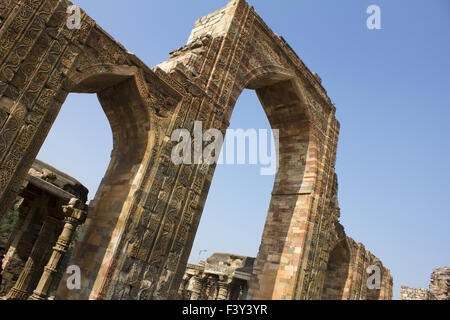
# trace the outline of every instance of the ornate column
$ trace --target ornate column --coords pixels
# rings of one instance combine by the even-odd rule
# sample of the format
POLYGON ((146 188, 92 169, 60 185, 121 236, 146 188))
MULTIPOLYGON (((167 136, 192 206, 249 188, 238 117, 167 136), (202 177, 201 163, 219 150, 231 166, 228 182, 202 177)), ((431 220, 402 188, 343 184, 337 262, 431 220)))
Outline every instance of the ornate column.
POLYGON ((232 279, 226 276, 221 276, 218 283, 219 289, 217 297, 217 300, 228 300, 229 298, 229 290, 231 282, 232 279))
POLYGON ((187 286, 190 279, 186 274, 185 274, 182 279, 182 281, 180 285, 180 287, 178 291, 178 297, 180 300, 184 300, 184 296, 185 297, 187 293, 186 286, 187 286))
POLYGON ((30 296, 29 300, 47 300, 48 291, 57 272, 60 263, 68 249, 73 237, 75 231, 78 225, 83 224, 85 221, 88 213, 82 209, 83 206, 80 200, 72 198, 67 206, 63 206, 63 211, 65 215, 64 221, 65 223, 62 231, 54 247, 50 259, 44 269, 44 271, 38 284, 32 295, 30 296))
POLYGON ((191 291, 191 295, 190 300, 200 300, 202 294, 203 286, 203 279, 202 279, 198 276, 193 276, 190 281, 192 281, 191 285, 190 283, 191 291))
POLYGON ((205 290, 206 296, 205 294, 207 300, 216 300, 217 292, 217 282, 215 278, 210 276, 206 279, 205 290))
POLYGON ((40 261, 45 254, 53 234, 60 223, 60 221, 50 216, 46 216, 38 237, 27 260, 27 261, 14 286, 7 294, 6 299, 11 300, 24 300, 28 298, 28 294, 32 280, 33 274, 39 266, 40 261))

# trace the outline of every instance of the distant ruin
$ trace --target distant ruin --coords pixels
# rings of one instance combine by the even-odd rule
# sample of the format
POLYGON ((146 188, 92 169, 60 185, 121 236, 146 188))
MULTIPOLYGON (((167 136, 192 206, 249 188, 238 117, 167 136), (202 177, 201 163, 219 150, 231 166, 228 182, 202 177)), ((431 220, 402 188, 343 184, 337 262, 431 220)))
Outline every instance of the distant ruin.
POLYGON ((443 268, 438 268, 434 269, 430 280, 429 289, 415 288, 404 286, 401 287, 401 292, 400 296, 401 300, 450 300, 450 267, 445 267, 443 268))
POLYGON ((186 271, 179 290, 179 299, 186 300, 247 300, 249 285, 252 275, 255 258, 222 253, 215 253, 201 265, 196 265, 188 264, 186 271))

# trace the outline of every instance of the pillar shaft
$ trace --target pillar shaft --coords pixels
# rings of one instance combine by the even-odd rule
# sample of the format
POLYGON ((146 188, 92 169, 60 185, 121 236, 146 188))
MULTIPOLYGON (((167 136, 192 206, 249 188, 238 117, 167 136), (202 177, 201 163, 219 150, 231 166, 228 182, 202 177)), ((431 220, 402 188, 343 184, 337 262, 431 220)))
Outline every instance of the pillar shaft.
POLYGON ((183 300, 185 296, 186 292, 186 287, 189 280, 185 275, 183 278, 178 291, 178 299, 183 300))
POLYGON ((191 281, 193 280, 191 293, 190 300, 200 300, 203 287, 203 281, 197 277, 194 276, 191 281))
POLYGON ((213 279, 210 277, 206 277, 204 280, 203 291, 204 295, 204 299, 207 300, 212 300, 212 296, 211 291, 213 287, 213 279))
POLYGON ((30 296, 29 300, 46 300, 51 286, 59 267, 60 263, 64 257, 72 240, 75 230, 79 224, 83 223, 86 217, 86 212, 76 208, 70 204, 68 206, 64 206, 63 210, 66 215, 65 220, 64 218, 65 223, 62 231, 53 250, 52 254, 46 266, 38 284, 32 295, 30 296))
POLYGON ((32 280, 33 274, 39 267, 41 258, 45 256, 46 250, 50 244, 51 237, 60 222, 53 217, 47 216, 44 221, 38 237, 28 258, 27 261, 14 286, 8 293, 6 297, 7 299, 22 300, 27 299, 32 280))
POLYGON ((218 284, 219 288, 217 298, 217 300, 227 300, 229 299, 229 295, 230 283, 228 280, 219 280, 218 284))

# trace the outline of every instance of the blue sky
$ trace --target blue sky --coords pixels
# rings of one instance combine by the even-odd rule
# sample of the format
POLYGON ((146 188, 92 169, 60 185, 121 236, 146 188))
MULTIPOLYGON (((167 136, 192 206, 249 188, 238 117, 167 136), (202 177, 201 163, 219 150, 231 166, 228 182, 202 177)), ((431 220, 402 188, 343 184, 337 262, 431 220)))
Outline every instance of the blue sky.
MULTIPOLYGON (((394 275, 394 297, 398 298, 401 285, 427 287, 433 268, 450 265, 450 208, 449 204, 450 178, 449 122, 450 116, 450 0, 417 1, 345 0, 310 0, 248 1, 276 33, 282 35, 310 69, 321 76, 325 88, 337 108, 337 118, 341 124, 336 170, 339 177, 339 198, 342 222, 348 234, 381 259, 394 275), (368 30, 366 26, 366 8, 373 3, 381 7, 382 30, 368 30)), ((190 262, 198 263, 200 249, 209 251, 200 258, 205 258, 214 252, 228 252, 256 256, 269 203, 274 177, 260 175, 258 166, 232 166, 220 165, 217 169, 192 252, 190 262)), ((166 60, 169 52, 185 44, 196 19, 225 5, 226 1, 207 0, 201 1, 95 0, 75 0, 80 6, 117 40, 151 67, 166 60)), ((77 178, 88 187, 92 198, 107 168, 112 147, 111 129, 95 95, 70 94, 38 157, 77 178)), ((240 97, 231 121, 231 128, 269 128, 268 122, 254 92, 247 90, 240 97)))

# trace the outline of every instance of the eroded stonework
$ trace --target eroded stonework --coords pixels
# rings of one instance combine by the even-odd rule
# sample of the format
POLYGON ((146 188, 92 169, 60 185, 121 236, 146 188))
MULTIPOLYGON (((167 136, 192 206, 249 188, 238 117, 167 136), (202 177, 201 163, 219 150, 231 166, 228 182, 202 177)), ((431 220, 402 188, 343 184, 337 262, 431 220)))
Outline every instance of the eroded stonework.
MULTIPOLYGON (((356 244, 352 239, 348 238, 344 242, 337 245, 331 254, 328 263, 325 281, 321 294, 321 299, 328 300, 378 300, 391 299, 392 285, 392 279, 389 272, 382 265, 370 252, 366 252, 362 244, 356 244), (367 284, 368 276, 366 272, 369 265, 378 265, 381 271, 379 288, 369 288, 367 284), (358 246, 360 257, 351 257, 348 245, 358 246)), ((188 264, 178 294, 178 298, 184 300, 250 300, 249 289, 252 281, 255 258, 241 256, 233 254, 216 253, 199 265, 188 264)))
MULTIPOLYGON (((280 131, 279 170, 277 174, 259 252, 255 261, 248 297, 252 299, 321 299, 324 291, 327 298, 359 298, 370 295, 364 288, 367 275, 364 268, 381 262, 345 235, 338 221, 337 180, 334 171, 339 130, 334 107, 321 84, 320 78, 309 70, 282 37, 275 34, 244 0, 233 0, 225 7, 197 21, 186 46, 171 53, 171 59, 151 69, 111 37, 83 12, 80 30, 66 27, 68 0, 0 0, 0 218, 4 216, 12 204, 29 169, 69 92, 96 93, 113 130, 114 147, 109 167, 91 206, 85 228, 71 261, 82 270, 82 289, 69 291, 64 284, 59 287, 57 299, 171 299, 177 296, 214 172, 215 165, 174 165, 170 158, 175 143, 170 138, 173 130, 181 128, 192 130, 195 121, 202 121, 204 130, 215 128, 225 133, 237 99, 244 89, 255 90, 273 128, 280 131)), ((382 266, 383 289, 372 298, 389 299, 392 294, 392 278, 382 266)))
POLYGON ((401 287, 401 300, 450 300, 450 267, 445 267, 443 268, 436 268, 432 273, 428 290, 421 288, 415 288, 404 286, 401 287))
POLYGON ((403 300, 429 300, 429 292, 427 289, 419 288, 415 288, 404 286, 401 287, 400 299, 403 300))

